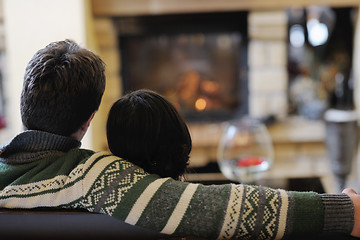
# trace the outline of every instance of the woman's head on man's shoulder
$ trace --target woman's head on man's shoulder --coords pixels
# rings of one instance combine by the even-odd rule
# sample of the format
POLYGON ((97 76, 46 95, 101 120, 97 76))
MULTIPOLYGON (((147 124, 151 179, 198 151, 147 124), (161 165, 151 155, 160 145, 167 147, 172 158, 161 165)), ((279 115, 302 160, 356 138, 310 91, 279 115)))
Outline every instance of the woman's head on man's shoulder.
POLYGON ((150 173, 155 173, 163 177, 171 177, 177 180, 185 171, 189 161, 189 156, 192 146, 191 137, 187 126, 185 122, 173 105, 158 93, 146 89, 142 89, 126 94, 114 103, 109 113, 107 124, 107 137, 110 150, 113 154, 128 160, 137 165, 143 168, 150 173))

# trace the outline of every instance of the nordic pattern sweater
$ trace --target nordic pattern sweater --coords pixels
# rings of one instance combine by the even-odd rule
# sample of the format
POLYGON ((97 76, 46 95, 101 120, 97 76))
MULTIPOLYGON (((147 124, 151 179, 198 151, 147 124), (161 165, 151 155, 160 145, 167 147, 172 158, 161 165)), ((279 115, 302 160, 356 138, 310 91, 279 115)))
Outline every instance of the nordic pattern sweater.
POLYGON ((235 239, 280 239, 296 233, 312 234, 336 232, 350 233, 353 226, 353 203, 345 194, 332 195, 309 192, 291 192, 264 187, 232 184, 207 186, 177 181, 151 174, 127 161, 105 152, 95 152, 78 148, 81 143, 73 139, 38 131, 25 131, 0 148, 0 208, 34 208, 43 207, 66 208, 81 208, 93 212, 106 214, 125 222, 159 232, 176 236, 192 236, 206 238, 235 239))

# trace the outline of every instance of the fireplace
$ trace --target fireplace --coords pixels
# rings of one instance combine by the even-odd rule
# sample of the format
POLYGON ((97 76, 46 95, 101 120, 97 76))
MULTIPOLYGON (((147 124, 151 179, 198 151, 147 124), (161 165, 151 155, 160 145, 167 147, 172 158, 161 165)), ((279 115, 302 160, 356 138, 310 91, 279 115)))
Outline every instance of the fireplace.
POLYGON ((247 58, 247 12, 228 13, 218 13, 144 16, 132 17, 124 17, 116 19, 116 26, 118 34, 118 40, 121 58, 121 73, 123 93, 133 90, 144 88, 151 89, 161 94, 171 101, 187 121, 194 122, 230 120, 248 113, 247 58))

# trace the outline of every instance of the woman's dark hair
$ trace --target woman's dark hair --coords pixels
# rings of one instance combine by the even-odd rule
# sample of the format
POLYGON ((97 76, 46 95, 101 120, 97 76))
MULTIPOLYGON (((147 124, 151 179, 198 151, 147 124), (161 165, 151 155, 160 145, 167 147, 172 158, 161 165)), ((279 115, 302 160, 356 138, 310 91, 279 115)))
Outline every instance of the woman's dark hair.
POLYGON ((190 134, 187 126, 185 122, 171 103, 158 94, 149 90, 137 90, 122 97, 114 103, 109 113, 107 123, 107 137, 110 150, 113 154, 128 160, 144 169, 150 173, 155 173, 163 177, 171 177, 177 180, 185 171, 189 161, 189 156, 192 146, 190 134))
POLYGON ((54 42, 37 52, 29 62, 25 73, 20 107, 23 125, 30 130, 39 130, 61 135, 69 136, 78 130, 90 117, 93 112, 98 109, 105 89, 105 64, 97 55, 90 51, 81 47, 73 41, 69 40, 54 42))

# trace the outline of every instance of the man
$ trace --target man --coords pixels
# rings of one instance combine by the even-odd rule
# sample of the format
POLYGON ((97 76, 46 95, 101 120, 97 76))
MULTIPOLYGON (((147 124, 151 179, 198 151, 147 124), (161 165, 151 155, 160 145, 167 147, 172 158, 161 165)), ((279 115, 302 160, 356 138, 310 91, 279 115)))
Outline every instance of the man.
POLYGON ((177 236, 192 236, 206 238, 234 238, 279 239, 295 234, 342 233, 360 236, 359 209, 360 197, 350 189, 346 190, 346 194, 326 194, 289 192, 262 187, 242 185, 229 185, 206 186, 181 182, 147 173, 142 169, 109 153, 79 149, 80 143, 100 102, 105 87, 104 64, 99 57, 69 40, 52 43, 38 51, 30 61, 26 70, 21 98, 21 115, 25 130, 0 149, 0 208, 33 208, 42 207, 86 209, 91 212, 103 213, 125 222, 166 234, 177 236))

